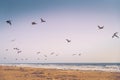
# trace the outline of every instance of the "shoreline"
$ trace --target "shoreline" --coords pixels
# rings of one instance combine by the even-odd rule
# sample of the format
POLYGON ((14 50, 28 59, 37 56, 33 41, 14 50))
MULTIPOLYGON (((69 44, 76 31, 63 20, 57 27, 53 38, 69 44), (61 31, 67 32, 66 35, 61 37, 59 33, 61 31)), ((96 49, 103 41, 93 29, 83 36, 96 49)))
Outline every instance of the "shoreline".
POLYGON ((120 78, 120 72, 110 72, 98 71, 82 70, 68 70, 58 69, 44 68, 40 68, 26 67, 10 66, 0 66, 0 80, 9 80, 7 79, 12 80, 119 80, 120 78))
POLYGON ((120 66, 116 65, 111 65, 113 66, 109 65, 111 66, 107 65, 103 67, 104 66, 101 66, 97 65, 99 66, 95 65, 82 65, 78 66, 72 65, 61 65, 51 64, 47 64, 47 65, 43 63, 43 64, 36 65, 24 64, 0 64, 0 66, 11 66, 15 67, 13 66, 20 67, 24 67, 37 68, 41 68, 50 69, 54 69, 67 70, 74 70, 87 71, 97 71, 110 72, 120 72, 120 66))

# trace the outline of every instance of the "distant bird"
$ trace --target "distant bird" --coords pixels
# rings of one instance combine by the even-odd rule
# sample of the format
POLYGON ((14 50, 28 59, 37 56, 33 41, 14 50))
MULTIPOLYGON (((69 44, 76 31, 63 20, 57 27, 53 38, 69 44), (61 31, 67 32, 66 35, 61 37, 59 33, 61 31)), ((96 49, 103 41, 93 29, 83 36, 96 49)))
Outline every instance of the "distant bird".
POLYGON ((44 57, 47 57, 47 55, 44 55, 44 57))
POLYGON ((39 60, 39 58, 36 59, 39 60))
POLYGON ((47 60, 46 58, 45 60, 47 60))
POLYGON ((68 43, 72 41, 68 39, 67 39, 66 40, 68 43))
POLYGON ((36 25, 37 23, 36 22, 32 22, 32 25, 36 25))
POLYGON ((23 51, 17 51, 18 54, 22 52, 23 51))
POLYGON ((15 48, 12 49, 16 50, 20 50, 21 49, 15 48))
POLYGON ((100 29, 103 29, 104 27, 105 26, 100 26, 98 25, 99 30, 100 29))
POLYGON ((16 40, 14 39, 12 40, 10 41, 13 42, 16 40))
POLYGON ((27 60, 28 60, 28 58, 24 59, 27 60))
POLYGON ((77 54, 73 54, 73 56, 75 55, 77 54))
POLYGON ((116 37, 119 38, 118 34, 117 36, 118 32, 115 32, 112 37, 112 38, 116 37))
POLYGON ((40 52, 37 52, 37 54, 40 54, 40 52))
POLYGON ((6 59, 6 57, 3 58, 6 59))
POLYGON ((81 56, 81 52, 80 54, 77 55, 81 56))
POLYGON ((21 60, 24 60, 22 57, 21 60))
POLYGON ((8 51, 8 49, 5 50, 8 51))
POLYGON ((58 56, 58 54, 55 55, 58 56))
POLYGON ((15 50, 18 48, 13 48, 15 50))
POLYGON ((11 20, 7 20, 6 23, 9 23, 7 24, 12 25, 11 20))
POLYGON ((50 54, 53 55, 55 53, 53 52, 50 54))
POLYGON ((47 22, 41 18, 40 17, 42 23, 43 22, 47 22))

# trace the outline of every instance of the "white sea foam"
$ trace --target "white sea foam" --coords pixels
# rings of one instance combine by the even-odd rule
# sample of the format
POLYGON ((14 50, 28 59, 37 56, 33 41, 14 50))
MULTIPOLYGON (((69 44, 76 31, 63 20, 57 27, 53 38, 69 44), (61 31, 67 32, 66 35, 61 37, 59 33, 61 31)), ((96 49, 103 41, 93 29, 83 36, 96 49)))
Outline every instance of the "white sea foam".
POLYGON ((47 68, 58 69, 71 70, 94 70, 101 71, 114 72, 120 72, 120 65, 103 65, 105 66, 101 65, 91 65, 93 64, 89 65, 74 65, 60 64, 0 64, 0 65, 7 66, 15 66, 24 67, 28 67, 41 68, 47 68))

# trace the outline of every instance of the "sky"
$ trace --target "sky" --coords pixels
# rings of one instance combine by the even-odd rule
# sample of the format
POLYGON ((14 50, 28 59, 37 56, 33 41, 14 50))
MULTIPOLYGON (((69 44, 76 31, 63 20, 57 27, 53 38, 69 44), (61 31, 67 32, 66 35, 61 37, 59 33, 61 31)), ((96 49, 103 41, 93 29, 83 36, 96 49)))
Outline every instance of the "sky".
POLYGON ((117 36, 120 36, 120 0, 0 0, 0 63, 101 63, 106 62, 113 63, 120 62, 120 39, 116 37, 112 38, 112 35, 116 32, 118 32, 117 36), (11 20, 12 24, 11 26, 5 22, 7 21, 5 20, 11 20), (97 25, 104 26, 104 28, 102 29, 98 29, 97 25), (41 23, 41 22, 40 18, 42 18, 47 22, 41 23), (35 25, 31 25, 32 21, 38 23, 35 25), (21 53, 16 53, 19 52, 13 48, 18 48, 21 53), (72 42, 67 43, 66 39, 72 40, 70 41, 72 42))

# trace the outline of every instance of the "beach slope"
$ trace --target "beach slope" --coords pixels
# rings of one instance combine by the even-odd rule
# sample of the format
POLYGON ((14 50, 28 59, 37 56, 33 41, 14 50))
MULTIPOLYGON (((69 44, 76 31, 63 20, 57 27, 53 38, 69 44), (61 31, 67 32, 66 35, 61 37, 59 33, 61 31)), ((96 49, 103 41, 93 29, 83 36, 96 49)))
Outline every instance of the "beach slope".
POLYGON ((111 72, 95 71, 87 71, 81 70, 83 71, 79 70, 69 70, 53 69, 39 68, 23 67, 7 66, 0 66, 0 80, 120 80, 120 72, 111 72))

